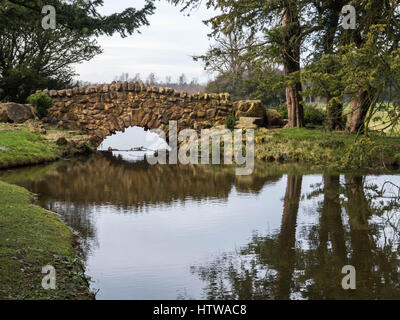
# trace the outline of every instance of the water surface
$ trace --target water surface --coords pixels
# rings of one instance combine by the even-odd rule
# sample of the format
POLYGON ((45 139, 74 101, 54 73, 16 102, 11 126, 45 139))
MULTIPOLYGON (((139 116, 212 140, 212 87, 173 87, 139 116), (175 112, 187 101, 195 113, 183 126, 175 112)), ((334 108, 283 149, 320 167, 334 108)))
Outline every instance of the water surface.
POLYGON ((152 166, 143 161, 127 162, 107 154, 97 154, 90 157, 59 162, 48 165, 2 172, 0 178, 27 188, 38 195, 38 204, 61 214, 67 223, 81 234, 88 275, 93 279, 92 289, 99 289, 98 299, 345 299, 400 298, 399 263, 399 227, 398 188, 392 184, 400 185, 400 177, 396 175, 338 174, 318 174, 292 166, 257 164, 253 176, 236 176, 234 168, 205 166, 160 165, 152 166), (354 265, 357 271, 357 290, 345 291, 340 284, 344 275, 340 272, 345 265, 354 265))

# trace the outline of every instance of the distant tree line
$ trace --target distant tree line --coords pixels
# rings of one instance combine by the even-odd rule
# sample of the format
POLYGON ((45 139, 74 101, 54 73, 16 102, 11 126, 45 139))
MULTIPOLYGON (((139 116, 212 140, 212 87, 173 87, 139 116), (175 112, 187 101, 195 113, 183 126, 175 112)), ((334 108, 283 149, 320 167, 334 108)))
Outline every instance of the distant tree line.
POLYGON ((174 81, 171 76, 167 76, 163 79, 158 78, 156 74, 152 72, 146 77, 142 80, 140 73, 136 73, 135 76, 131 77, 130 78, 129 73, 122 73, 121 75, 114 77, 114 81, 132 81, 141 82, 145 84, 153 86, 168 87, 174 89, 178 91, 185 91, 190 94, 200 92, 204 92, 206 85, 199 83, 197 78, 193 78, 189 81, 186 75, 183 73, 174 81))

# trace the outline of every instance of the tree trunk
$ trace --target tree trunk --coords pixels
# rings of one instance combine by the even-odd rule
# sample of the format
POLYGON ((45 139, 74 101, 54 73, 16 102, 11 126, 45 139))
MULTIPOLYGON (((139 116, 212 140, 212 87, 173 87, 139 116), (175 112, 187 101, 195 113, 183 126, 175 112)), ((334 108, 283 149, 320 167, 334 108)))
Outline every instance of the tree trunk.
POLYGON ((283 13, 283 27, 285 27, 283 39, 283 56, 284 72, 286 76, 290 76, 297 72, 296 78, 286 89, 286 98, 288 113, 288 128, 303 127, 304 123, 303 101, 300 92, 302 91, 302 87, 300 79, 300 43, 301 33, 299 20, 296 6, 294 4, 293 7, 286 7, 283 13))
POLYGON ((292 128, 299 127, 303 127, 304 123, 304 120, 302 98, 299 92, 301 91, 301 86, 300 82, 295 84, 291 85, 286 88, 286 98, 287 102, 288 116, 289 120, 288 127, 292 128))
POLYGON ((327 115, 326 128, 331 131, 340 130, 342 130, 342 118, 343 106, 339 98, 335 97, 331 98, 332 97, 328 97, 327 111, 327 115))
POLYGON ((348 116, 347 121, 346 128, 349 133, 358 133, 363 134, 365 129, 365 121, 370 105, 370 100, 368 97, 368 91, 360 90, 353 97, 351 101, 351 110, 348 116))

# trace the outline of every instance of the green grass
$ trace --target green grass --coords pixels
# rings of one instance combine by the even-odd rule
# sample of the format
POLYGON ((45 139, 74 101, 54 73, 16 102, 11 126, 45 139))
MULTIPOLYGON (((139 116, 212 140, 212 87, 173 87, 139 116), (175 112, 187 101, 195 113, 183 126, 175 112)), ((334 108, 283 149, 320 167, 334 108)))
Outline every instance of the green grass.
POLYGON ((62 152, 56 144, 47 140, 41 134, 30 132, 28 128, 22 126, 18 128, 13 128, 6 125, 0 125, 0 169, 3 168, 37 164, 55 160, 61 158, 62 152))
POLYGON ((255 151, 256 158, 269 161, 290 162, 300 162, 306 164, 317 165, 321 167, 335 170, 340 169, 391 169, 400 165, 400 138, 373 134, 368 137, 358 137, 342 132, 329 132, 322 130, 296 129, 282 129, 280 130, 260 130, 256 131, 255 138, 256 142, 255 151))
POLYGON ((89 299, 91 295, 88 288, 87 280, 84 276, 82 265, 75 253, 73 246, 73 232, 52 213, 40 207, 31 204, 32 196, 28 191, 20 187, 8 184, 0 181, 0 299, 89 299), (56 290, 44 290, 41 285, 44 275, 41 271, 44 265, 52 265, 56 270, 56 290))

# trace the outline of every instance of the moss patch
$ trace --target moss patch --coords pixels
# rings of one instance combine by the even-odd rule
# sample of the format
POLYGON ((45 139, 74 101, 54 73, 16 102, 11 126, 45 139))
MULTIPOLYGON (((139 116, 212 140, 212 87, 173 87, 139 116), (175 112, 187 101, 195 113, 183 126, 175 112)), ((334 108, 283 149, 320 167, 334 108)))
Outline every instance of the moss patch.
POLYGON ((92 297, 89 291, 87 279, 85 278, 82 265, 76 254, 72 245, 73 239, 73 232, 52 213, 42 208, 31 204, 32 196, 27 190, 0 181, 0 299, 88 299, 92 297), (42 280, 45 275, 40 272, 45 265, 52 265, 56 270, 56 290, 44 290, 41 285, 42 280))

